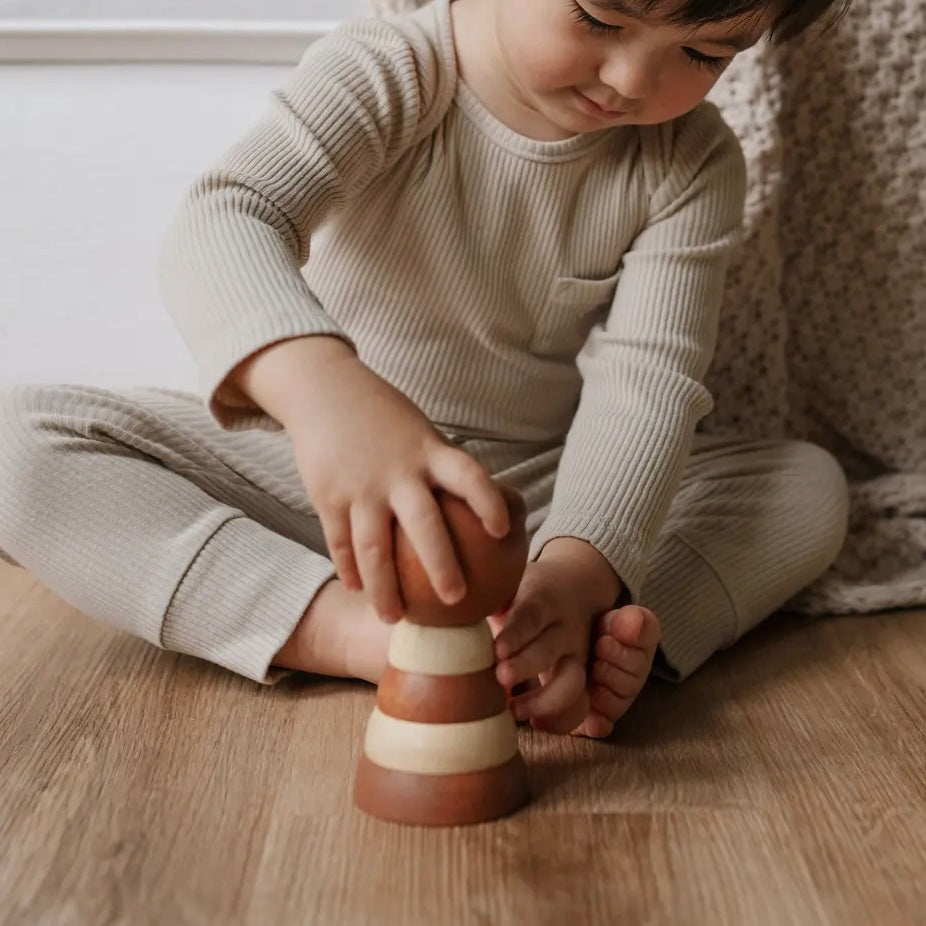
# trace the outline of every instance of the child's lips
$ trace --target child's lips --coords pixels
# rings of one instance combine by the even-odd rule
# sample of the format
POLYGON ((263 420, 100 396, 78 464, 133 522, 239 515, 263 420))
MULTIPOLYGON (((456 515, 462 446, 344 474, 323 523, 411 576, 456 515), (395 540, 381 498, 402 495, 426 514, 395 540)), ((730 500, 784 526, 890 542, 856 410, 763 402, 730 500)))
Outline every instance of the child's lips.
POLYGON ((616 118, 627 114, 622 110, 612 110, 604 107, 585 95, 580 91, 576 90, 577 96, 587 112, 602 118, 616 118))

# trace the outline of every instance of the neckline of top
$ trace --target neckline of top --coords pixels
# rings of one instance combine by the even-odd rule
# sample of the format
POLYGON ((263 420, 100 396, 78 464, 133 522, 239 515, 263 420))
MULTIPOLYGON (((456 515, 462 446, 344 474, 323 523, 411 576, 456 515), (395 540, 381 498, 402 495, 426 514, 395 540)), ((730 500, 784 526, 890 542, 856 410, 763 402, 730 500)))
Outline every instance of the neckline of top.
POLYGON ((496 117, 459 75, 450 5, 453 0, 434 0, 438 16, 441 47, 447 65, 454 77, 455 85, 453 101, 465 116, 485 135, 501 147, 519 156, 534 160, 551 161, 572 160, 608 138, 612 130, 607 128, 596 132, 581 133, 562 140, 541 140, 522 135, 496 117))

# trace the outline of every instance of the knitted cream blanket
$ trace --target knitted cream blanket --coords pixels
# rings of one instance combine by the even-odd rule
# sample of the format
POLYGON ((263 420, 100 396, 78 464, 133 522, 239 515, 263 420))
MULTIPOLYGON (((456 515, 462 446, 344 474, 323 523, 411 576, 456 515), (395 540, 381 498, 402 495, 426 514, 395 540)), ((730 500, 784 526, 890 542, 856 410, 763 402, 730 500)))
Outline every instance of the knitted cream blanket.
MULTIPOLYGON (((811 440, 833 452, 849 475, 853 499, 850 537, 834 567, 791 603, 791 609, 810 614, 865 612, 926 605, 926 4, 921 0, 856 0, 849 14, 837 27, 778 48, 766 44, 740 56, 710 95, 742 142, 750 173, 745 242, 730 271, 717 355, 708 381, 717 405, 702 428, 771 437, 794 436, 811 440)), ((370 0, 378 13, 415 8, 417 0, 370 0)))

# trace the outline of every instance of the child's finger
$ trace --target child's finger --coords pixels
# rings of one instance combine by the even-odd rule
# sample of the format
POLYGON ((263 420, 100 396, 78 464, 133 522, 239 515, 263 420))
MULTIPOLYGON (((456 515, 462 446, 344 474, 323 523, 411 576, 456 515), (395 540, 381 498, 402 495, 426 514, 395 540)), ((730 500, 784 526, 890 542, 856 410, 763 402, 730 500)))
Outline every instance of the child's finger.
POLYGON ((476 458, 464 451, 454 447, 448 447, 433 456, 431 463, 431 474, 437 482, 455 495, 464 500, 479 519, 490 536, 500 539, 508 534, 511 528, 511 521, 507 500, 487 470, 476 458))
POLYGON ((495 641, 495 654, 498 661, 509 659, 538 637, 553 621, 549 609, 542 607, 538 604, 522 602, 520 606, 512 610, 508 616, 501 631, 495 641))
POLYGON ((566 649, 563 625, 554 623, 545 628, 529 645, 509 659, 499 662, 496 671, 496 677, 503 686, 510 689, 522 682, 535 677, 556 664, 566 649))
POLYGON ((347 587, 358 591, 363 587, 359 570, 354 555, 351 534, 351 527, 349 509, 331 513, 319 512, 328 553, 336 569, 341 582, 347 587))
MULTIPOLYGON (((502 630, 505 624, 506 618, 503 614, 491 614, 486 618, 494 640, 502 630)), ((496 656, 496 663, 498 660, 496 656)))
POLYGON ((515 700, 512 705, 517 719, 530 718, 533 726, 554 733, 569 733, 581 723, 589 711, 589 698, 586 689, 585 667, 574 656, 564 656, 558 661, 545 685, 541 688, 515 700))
POLYGON ((505 615, 511 608, 515 601, 517 596, 515 595, 506 603, 490 616, 495 617, 501 617, 505 615))
POLYGON ((351 528, 355 553, 364 587, 375 610, 379 617, 389 623, 393 623, 401 619, 403 610, 394 559, 392 536, 392 514, 388 506, 376 506, 372 504, 355 504, 351 509, 351 528))
POLYGON ((422 481, 407 480, 395 488, 390 500, 397 518, 409 540, 434 590, 445 604, 452 605, 462 599, 467 591, 464 574, 456 555, 441 507, 430 488, 422 481))

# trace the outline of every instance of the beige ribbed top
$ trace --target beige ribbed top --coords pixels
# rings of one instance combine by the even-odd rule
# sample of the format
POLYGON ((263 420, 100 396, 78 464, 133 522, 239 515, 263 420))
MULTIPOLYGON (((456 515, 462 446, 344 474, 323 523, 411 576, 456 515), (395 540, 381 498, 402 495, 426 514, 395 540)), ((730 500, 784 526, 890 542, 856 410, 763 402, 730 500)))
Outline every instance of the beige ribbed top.
POLYGON ((166 237, 158 266, 162 297, 198 365, 203 392, 218 423, 229 429, 281 427, 260 410, 235 408, 222 388, 225 377, 243 358, 278 339, 315 334, 339 335, 352 345, 363 362, 406 394, 444 431, 523 443, 526 455, 565 441, 550 512, 531 542, 531 560, 554 535, 582 537, 602 552, 637 600, 650 551, 680 477, 695 426, 713 404, 702 382, 712 355, 726 266, 740 232, 746 177, 740 147, 714 106, 705 103, 677 121, 659 126, 611 128, 558 141, 526 139, 497 120, 458 78, 449 0, 435 0, 416 12, 350 23, 309 47, 257 126, 194 183, 166 237))

